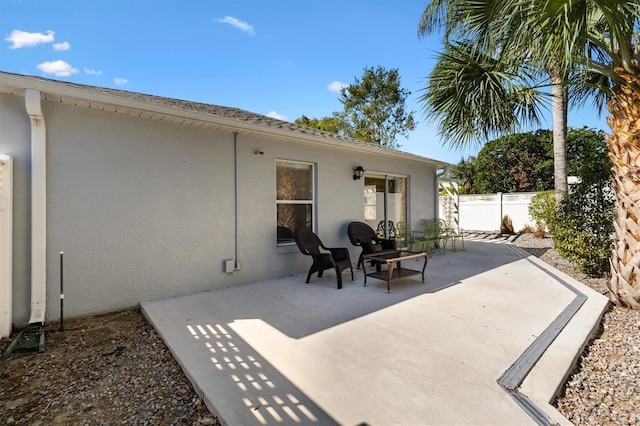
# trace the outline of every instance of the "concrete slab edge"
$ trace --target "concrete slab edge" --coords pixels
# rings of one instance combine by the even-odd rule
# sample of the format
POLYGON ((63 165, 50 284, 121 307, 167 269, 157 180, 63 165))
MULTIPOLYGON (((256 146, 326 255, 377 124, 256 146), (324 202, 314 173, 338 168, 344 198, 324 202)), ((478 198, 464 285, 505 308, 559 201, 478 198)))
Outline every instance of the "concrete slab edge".
MULTIPOLYGON (((178 353, 173 350, 166 337, 162 332, 161 327, 154 327, 171 353, 173 357, 177 362, 191 384, 193 386, 196 393, 203 401, 210 412, 218 418, 219 422, 223 425, 229 424, 216 409, 212 401, 208 397, 206 393, 197 385, 198 381, 196 379, 185 366, 178 353)), ((154 324, 145 309, 145 303, 140 303, 141 311, 149 323, 154 324)))
POLYGON ((610 303, 609 299, 585 285, 518 247, 508 244, 510 248, 573 292, 577 295, 568 306, 513 365, 527 370, 527 374, 518 380, 517 373, 507 371, 497 380, 538 424, 547 425, 555 424, 572 425, 552 404, 562 390, 566 381, 574 369, 588 344, 598 332, 601 320, 610 303), (515 382, 499 382, 503 378, 519 381, 518 386, 513 388, 515 382), (523 367, 519 362, 531 363, 523 367), (505 387, 503 383, 507 383, 512 389, 505 387))

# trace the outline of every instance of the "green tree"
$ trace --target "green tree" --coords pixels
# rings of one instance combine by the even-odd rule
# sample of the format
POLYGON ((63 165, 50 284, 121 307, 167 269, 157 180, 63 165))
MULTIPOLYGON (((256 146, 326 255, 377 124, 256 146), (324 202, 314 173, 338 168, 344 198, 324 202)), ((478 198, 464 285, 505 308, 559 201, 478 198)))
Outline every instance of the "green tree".
POLYGON ((344 124, 343 131, 345 136, 379 144, 396 149, 400 146, 395 139, 400 135, 407 137, 409 132, 415 129, 416 123, 413 111, 407 111, 406 99, 412 93, 401 87, 398 69, 385 70, 382 66, 365 68, 361 79, 356 78, 354 83, 342 89, 339 99, 343 106, 343 111, 334 113, 334 117, 344 124))
MULTIPOLYGON (((432 114, 437 110, 445 117, 441 123, 454 129, 443 128, 445 133, 465 136, 508 131, 517 124, 516 116, 532 117, 541 69, 550 73, 551 92, 566 94, 566 87, 579 87, 578 94, 588 93, 595 88, 601 96, 596 98, 596 103, 606 97, 609 114, 608 122, 612 132, 607 138, 612 167, 616 206, 615 246, 611 254, 610 294, 613 301, 640 310, 640 231, 640 132, 640 43, 637 31, 640 26, 640 2, 636 0, 477 0, 470 2, 459 0, 435 0, 427 8, 420 25, 427 29, 447 24, 445 33, 449 36, 458 35, 461 39, 445 44, 445 51, 433 72, 423 100, 432 114)), ((561 108, 567 104, 556 99, 561 108)), ((454 143, 465 143, 462 139, 454 143)))
POLYGON ((340 134, 344 126, 342 122, 335 117, 324 117, 319 119, 315 118, 309 118, 304 115, 294 121, 295 124, 312 128, 332 133, 340 134))
MULTIPOLYGON (((533 132, 508 135, 489 142, 479 151, 476 162, 476 177, 473 189, 476 193, 511 192, 536 192, 554 189, 554 168, 553 135, 551 130, 538 130, 533 132)), ((602 170, 607 174, 610 166, 604 132, 586 128, 570 128, 567 132, 567 170, 570 175, 578 176, 584 181, 593 181, 593 175, 601 176, 602 170)))
POLYGON ((461 184, 460 191, 461 194, 471 194, 475 192, 473 190, 476 179, 477 172, 476 171, 476 156, 469 156, 467 160, 463 159, 455 166, 451 168, 452 176, 461 184))
POLYGON ((567 170, 569 175, 579 177, 582 183, 587 186, 598 185, 602 188, 606 186, 611 190, 608 182, 612 165, 608 154, 608 150, 605 131, 599 130, 595 130, 585 127, 581 128, 570 128, 568 132, 568 146, 567 155, 568 159, 567 170))
POLYGON ((496 139, 485 144, 477 155, 476 168, 477 174, 473 192, 480 193, 509 192, 534 192, 552 189, 554 184, 553 175, 553 140, 552 132, 548 130, 540 130, 533 132, 513 134, 496 139))

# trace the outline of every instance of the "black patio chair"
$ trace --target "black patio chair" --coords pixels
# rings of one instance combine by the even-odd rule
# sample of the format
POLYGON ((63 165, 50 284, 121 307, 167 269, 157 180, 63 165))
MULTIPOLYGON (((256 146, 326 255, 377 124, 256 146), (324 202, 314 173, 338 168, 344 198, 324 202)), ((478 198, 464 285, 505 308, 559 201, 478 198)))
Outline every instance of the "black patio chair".
POLYGON ((377 236, 375 231, 367 224, 363 222, 351 222, 348 226, 348 235, 351 242, 354 246, 358 246, 362 248, 359 258, 357 266, 359 269, 363 261, 363 256, 367 254, 374 254, 383 251, 392 250, 396 250, 396 243, 394 240, 381 238, 377 236))
POLYGON ((322 277, 324 270, 331 269, 335 270, 337 278, 337 288, 342 289, 342 272, 347 268, 351 269, 352 281, 354 280, 354 275, 348 248, 331 248, 324 246, 319 237, 308 228, 298 228, 294 234, 295 242, 302 253, 312 257, 313 261, 307 276, 306 283, 309 283, 312 274, 318 271, 318 277, 322 277), (326 251, 322 253, 321 249, 326 251))

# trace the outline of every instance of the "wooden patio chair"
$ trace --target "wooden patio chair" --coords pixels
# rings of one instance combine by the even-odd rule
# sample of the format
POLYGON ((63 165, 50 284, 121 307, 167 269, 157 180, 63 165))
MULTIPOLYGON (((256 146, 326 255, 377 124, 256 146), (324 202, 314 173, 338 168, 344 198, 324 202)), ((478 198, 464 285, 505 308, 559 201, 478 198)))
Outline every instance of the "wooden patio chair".
POLYGON ((354 274, 350 257, 349 252, 347 248, 331 248, 324 246, 319 237, 308 228, 298 228, 294 234, 295 242, 302 253, 312 257, 313 261, 308 273, 306 283, 309 283, 311 275, 317 271, 318 277, 322 277, 324 270, 331 269, 335 270, 337 278, 337 288, 342 289, 342 272, 348 268, 351 270, 352 282, 354 279, 354 274))

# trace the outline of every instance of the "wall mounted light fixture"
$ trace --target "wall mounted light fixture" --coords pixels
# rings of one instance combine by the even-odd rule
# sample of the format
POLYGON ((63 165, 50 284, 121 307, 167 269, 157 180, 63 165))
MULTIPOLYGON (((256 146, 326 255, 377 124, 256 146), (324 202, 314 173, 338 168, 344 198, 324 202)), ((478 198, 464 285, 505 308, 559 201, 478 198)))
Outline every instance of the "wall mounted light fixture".
POLYGON ((365 171, 362 166, 359 165, 355 168, 354 169, 353 180, 357 180, 361 179, 365 172, 365 171))

